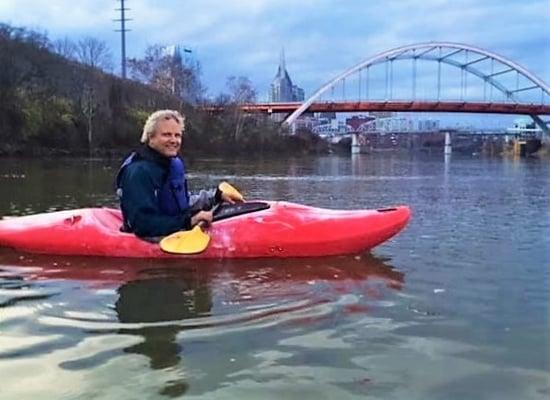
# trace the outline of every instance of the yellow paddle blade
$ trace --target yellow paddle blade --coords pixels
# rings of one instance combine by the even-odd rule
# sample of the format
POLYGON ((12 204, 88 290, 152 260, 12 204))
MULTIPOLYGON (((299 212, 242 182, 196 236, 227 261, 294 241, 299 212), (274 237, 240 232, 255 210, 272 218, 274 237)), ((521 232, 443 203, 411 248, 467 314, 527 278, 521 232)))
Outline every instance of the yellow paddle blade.
POLYGON ((202 230, 199 226, 195 226, 191 231, 179 231, 167 236, 160 241, 160 246, 163 251, 175 254, 195 254, 204 251, 207 247, 210 240, 210 236, 204 232, 202 230))
POLYGON ((224 193, 228 195, 234 200, 237 201, 244 201, 244 199, 241 193, 234 187, 227 182, 224 181, 219 184, 218 188, 224 193))

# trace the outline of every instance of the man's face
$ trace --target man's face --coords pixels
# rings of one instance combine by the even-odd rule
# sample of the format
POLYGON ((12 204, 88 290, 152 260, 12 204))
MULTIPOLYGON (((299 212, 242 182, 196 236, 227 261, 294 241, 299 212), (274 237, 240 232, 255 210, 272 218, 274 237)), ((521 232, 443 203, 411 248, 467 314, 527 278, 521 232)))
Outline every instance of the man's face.
POLYGON ((154 134, 149 138, 148 145, 150 147, 166 157, 173 157, 177 156, 181 146, 182 140, 182 136, 181 127, 179 123, 173 119, 162 120, 158 123, 154 134))

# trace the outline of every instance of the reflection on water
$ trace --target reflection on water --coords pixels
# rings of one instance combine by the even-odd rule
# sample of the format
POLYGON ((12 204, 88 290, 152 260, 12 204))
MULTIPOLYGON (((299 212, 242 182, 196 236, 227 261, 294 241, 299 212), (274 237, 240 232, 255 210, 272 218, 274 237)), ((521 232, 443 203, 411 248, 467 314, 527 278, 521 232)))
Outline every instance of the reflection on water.
MULTIPOLYGON (((41 331, 62 328, 77 329, 80 337, 72 346, 91 333, 108 337, 114 334, 139 338, 121 349, 124 354, 146 356, 150 369, 168 372, 158 393, 175 398, 190 389, 185 370, 194 367, 186 362, 187 347, 198 341, 219 341, 232 332, 244 338, 275 330, 293 330, 328 324, 334 317, 344 321, 346 315, 363 314, 376 307, 387 307, 387 291, 402 290, 404 275, 383 261, 370 255, 308 259, 227 261, 221 262, 122 260, 26 255, 4 250, 0 255, 2 284, 1 291, 4 307, 31 300, 35 305, 31 315, 40 322, 34 335, 38 341, 41 331), (108 299, 95 298, 107 306, 103 309, 88 303, 87 297, 104 297, 106 293, 108 299), (78 287, 78 291, 71 294, 66 287, 78 287), (18 297, 24 286, 27 293, 25 297, 18 297), (86 312, 83 308, 91 307, 94 311, 86 312), (47 307, 52 301, 56 307, 47 307)), ((70 371, 91 371, 122 355, 112 349, 79 356, 73 355, 57 362, 60 369, 70 371)), ((37 346, 24 344, 0 353, 0 359, 17 359, 19 354, 39 358, 56 348, 55 344, 37 346)), ((5 321, 8 326, 17 326, 19 317, 15 315, 5 321)), ((234 353, 246 353, 248 344, 244 341, 234 353)))
MULTIPOLYGON (((117 290, 119 296, 115 304, 118 320, 123 323, 161 322, 178 321, 206 316, 210 313, 212 305, 208 282, 197 282, 192 275, 186 279, 181 276, 177 277, 165 277, 131 281, 122 284, 117 290)), ((165 369, 176 366, 180 363, 182 347, 177 341, 177 333, 183 328, 177 324, 171 324, 167 326, 144 326, 137 328, 123 328, 117 331, 121 334, 141 335, 144 341, 124 349, 125 353, 146 355, 150 360, 150 368, 155 369, 165 369)), ((188 386, 185 380, 168 382, 166 386, 160 392, 174 397, 187 392, 188 386)))

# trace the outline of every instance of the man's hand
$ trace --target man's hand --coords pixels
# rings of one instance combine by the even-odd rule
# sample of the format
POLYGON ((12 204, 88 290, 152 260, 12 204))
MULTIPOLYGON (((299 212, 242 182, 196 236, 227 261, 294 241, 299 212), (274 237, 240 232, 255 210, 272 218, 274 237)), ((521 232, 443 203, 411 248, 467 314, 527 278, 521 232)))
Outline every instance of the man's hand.
POLYGON ((222 191, 221 196, 221 200, 228 203, 233 204, 236 202, 243 202, 242 197, 233 196, 229 193, 227 193, 222 191))
POLYGON ((242 202, 245 200, 244 199, 240 192, 231 185, 226 182, 222 182, 218 187, 221 192, 221 197, 222 201, 227 202, 231 204, 233 204, 236 202, 242 202))
POLYGON ((205 225, 209 225, 212 222, 213 218, 213 212, 211 211, 199 211, 198 213, 194 215, 191 219, 191 226, 195 226, 201 222, 202 221, 204 221, 205 225))

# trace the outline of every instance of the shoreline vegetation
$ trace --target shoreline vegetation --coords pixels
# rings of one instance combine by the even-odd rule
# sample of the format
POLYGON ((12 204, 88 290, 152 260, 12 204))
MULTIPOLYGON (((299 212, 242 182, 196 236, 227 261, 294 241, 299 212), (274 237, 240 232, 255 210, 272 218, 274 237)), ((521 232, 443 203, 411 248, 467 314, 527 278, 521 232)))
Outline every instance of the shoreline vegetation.
POLYGON ((277 123, 263 115, 245 115, 238 108, 239 103, 256 101, 256 94, 250 81, 244 77, 228 77, 227 90, 212 101, 205 100, 205 90, 200 81, 200 66, 198 62, 186 64, 178 54, 167 55, 161 45, 150 46, 142 59, 128 59, 128 65, 131 79, 123 79, 108 72, 110 54, 104 42, 88 37, 75 44, 66 39, 51 42, 44 33, 0 24, 0 150, 0 156, 81 156, 88 155, 106 157, 125 154, 139 145, 139 139, 143 125, 148 115, 155 110, 169 108, 181 110, 186 116, 186 128, 184 143, 187 154, 222 155, 243 154, 264 155, 313 153, 327 151, 325 142, 306 131, 294 136, 286 135, 277 123), (214 114, 202 111, 201 105, 224 105, 225 112, 214 114))

